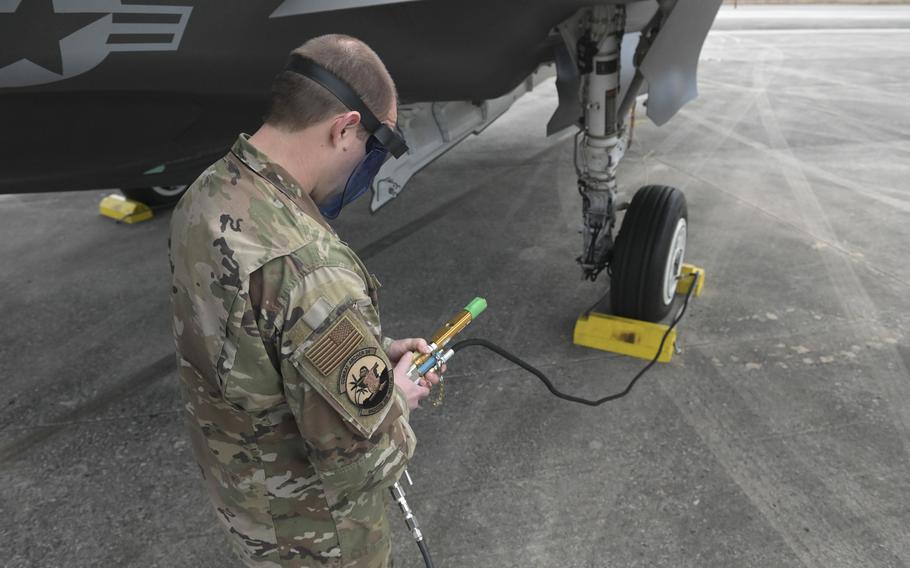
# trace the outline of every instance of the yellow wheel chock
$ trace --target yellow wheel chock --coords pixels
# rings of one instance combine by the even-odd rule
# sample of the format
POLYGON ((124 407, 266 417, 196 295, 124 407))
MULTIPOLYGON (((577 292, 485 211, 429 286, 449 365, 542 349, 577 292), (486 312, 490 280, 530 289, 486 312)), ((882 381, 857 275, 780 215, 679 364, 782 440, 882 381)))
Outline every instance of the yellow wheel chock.
MULTIPOLYGON (((630 356, 650 361, 657 352, 663 337, 669 327, 667 324, 647 322, 606 314, 592 312, 578 317, 574 331, 573 342, 577 345, 630 356)), ((705 277, 704 269, 684 263, 676 291, 678 295, 687 294, 692 283, 691 274, 698 273, 699 277, 692 296, 697 297, 701 295, 705 277)), ((668 335, 657 360, 664 363, 670 362, 675 348, 677 333, 675 327, 668 335)))
POLYGON ((146 205, 142 203, 128 199, 122 195, 118 194, 111 194, 104 197, 99 204, 99 213, 103 216, 111 218, 121 223, 133 224, 151 219, 154 216, 152 210, 146 205))
POLYGON ((680 278, 677 284, 677 294, 686 295, 691 287, 693 279, 689 276, 697 272, 698 276, 698 281, 692 295, 694 297, 700 297, 705 280, 705 269, 688 264, 682 264, 680 278))

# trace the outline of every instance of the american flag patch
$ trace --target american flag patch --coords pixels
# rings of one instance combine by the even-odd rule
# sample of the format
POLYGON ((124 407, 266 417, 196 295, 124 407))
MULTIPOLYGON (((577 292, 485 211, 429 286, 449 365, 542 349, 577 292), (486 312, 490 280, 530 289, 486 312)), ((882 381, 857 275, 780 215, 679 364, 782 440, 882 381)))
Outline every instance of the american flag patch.
POLYGON ((363 336, 355 327, 348 316, 344 316, 327 331, 324 336, 303 353, 307 359, 322 375, 327 375, 340 365, 343 360, 362 342, 363 336))

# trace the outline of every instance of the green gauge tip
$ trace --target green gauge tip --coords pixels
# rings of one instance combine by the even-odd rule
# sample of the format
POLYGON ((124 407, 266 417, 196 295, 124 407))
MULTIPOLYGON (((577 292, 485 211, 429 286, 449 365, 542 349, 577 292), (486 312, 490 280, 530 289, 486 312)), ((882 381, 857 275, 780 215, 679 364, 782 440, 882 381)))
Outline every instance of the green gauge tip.
POLYGON ((487 302, 484 298, 476 297, 467 305, 464 309, 470 313, 472 317, 472 319, 476 319, 478 315, 484 311, 487 307, 487 302))

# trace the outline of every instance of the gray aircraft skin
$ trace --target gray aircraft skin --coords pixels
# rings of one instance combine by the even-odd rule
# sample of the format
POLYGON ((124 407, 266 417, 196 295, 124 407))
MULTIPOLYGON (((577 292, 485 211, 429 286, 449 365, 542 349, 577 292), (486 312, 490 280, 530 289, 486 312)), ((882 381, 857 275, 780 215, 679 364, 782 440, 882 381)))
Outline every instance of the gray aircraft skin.
MULTIPOLYGON (((379 53, 396 81, 402 104, 425 101, 482 101, 506 94, 543 64, 553 62, 557 38, 550 31, 590 3, 582 0, 484 0, 380 2, 372 1, 247 0, 140 2, 125 0, 0 0, 0 124, 4 124, 0 193, 12 193, 186 184, 227 149, 238 132, 255 130, 261 120, 271 79, 285 63, 289 52, 309 38, 328 32, 348 33, 365 41, 379 53)), ((630 18, 625 30, 639 32, 657 3, 641 1, 636 22, 630 18)), ((700 49, 703 36, 690 39, 700 49)))
MULTIPOLYGON (((377 51, 396 81, 400 97, 399 125, 411 149, 402 159, 388 161, 373 184, 373 211, 398 195, 412 175, 467 136, 481 131, 543 77, 542 68, 555 69, 559 103, 542 134, 577 127, 575 163, 583 205, 585 250, 579 258, 585 276, 593 280, 611 262, 616 213, 630 205, 619 193, 615 173, 631 134, 630 117, 640 94, 647 94, 646 113, 654 123, 663 124, 695 95, 698 54, 722 0, 655 0, 598 2, 579 0, 143 0, 0 0, 0 123, 5 128, 0 156, 0 194, 116 187, 128 194, 150 189, 173 197, 227 150, 239 132, 256 130, 262 119, 272 78, 285 66, 289 52, 310 38, 327 33, 344 33, 362 39, 377 51)), ((679 265, 683 250, 668 262, 679 265)))

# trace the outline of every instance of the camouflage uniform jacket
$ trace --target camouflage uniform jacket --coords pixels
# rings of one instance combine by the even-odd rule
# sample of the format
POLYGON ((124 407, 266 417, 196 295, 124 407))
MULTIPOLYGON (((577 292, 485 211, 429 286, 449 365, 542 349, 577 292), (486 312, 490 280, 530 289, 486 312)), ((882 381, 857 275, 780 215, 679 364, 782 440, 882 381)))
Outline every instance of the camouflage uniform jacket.
POLYGON ((376 295, 377 281, 323 220, 313 202, 286 171, 270 161, 241 135, 230 152, 196 179, 174 211, 171 223, 170 252, 173 276, 174 335, 193 448, 221 522, 232 545, 247 565, 262 567, 332 566, 357 568, 386 566, 390 561, 390 534, 385 512, 387 488, 396 481, 414 450, 415 440, 407 422, 408 412, 402 392, 394 386, 393 372, 386 353, 390 340, 381 337, 376 295))

